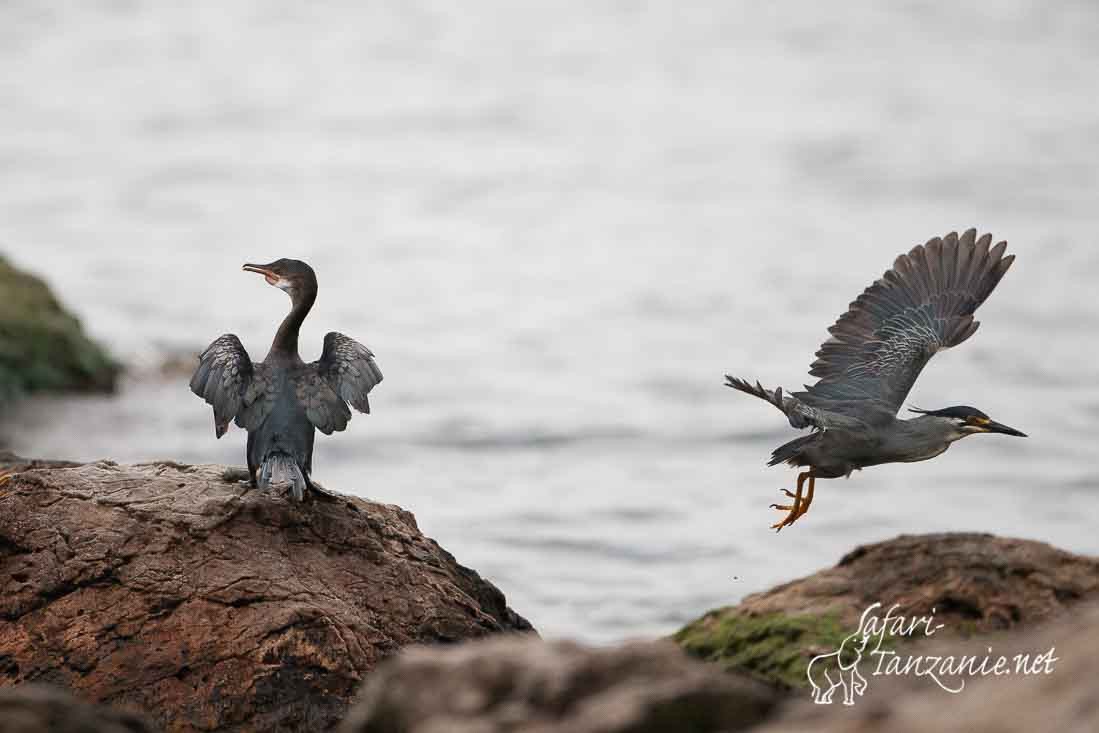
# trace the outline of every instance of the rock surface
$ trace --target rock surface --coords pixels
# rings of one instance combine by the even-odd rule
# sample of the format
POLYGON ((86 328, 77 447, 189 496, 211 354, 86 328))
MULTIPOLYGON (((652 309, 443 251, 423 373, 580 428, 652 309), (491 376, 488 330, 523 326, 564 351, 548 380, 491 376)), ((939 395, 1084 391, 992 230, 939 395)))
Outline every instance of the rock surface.
POLYGON ((790 689, 809 686, 805 671, 811 657, 838 648, 845 637, 858 628, 859 618, 868 605, 880 601, 887 607, 896 602, 909 617, 930 614, 946 626, 939 636, 984 634, 1040 622, 1057 616, 1080 599, 1099 597, 1099 559, 1074 555, 1039 542, 975 534, 904 535, 892 540, 856 548, 833 567, 744 599, 739 605, 711 611, 679 632, 674 638, 693 655, 790 689))
POLYGON ((48 686, 31 684, 0 689, 0 733, 153 733, 154 729, 139 715, 82 702, 62 690, 48 686))
MULTIPOLYGON (((849 707, 838 704, 816 706, 807 699, 784 710, 782 717, 754 731, 758 733, 915 733, 1031 733, 1035 731, 1056 731, 1060 733, 1093 733, 1099 730, 1099 703, 1096 680, 1096 661, 1099 657, 1099 605, 1086 602, 1055 621, 1033 630, 999 635, 977 642, 948 641, 929 643, 918 650, 920 655, 941 657, 967 655, 985 656, 990 645, 994 654, 1013 658, 1017 654, 1037 655, 1053 648, 1055 661, 1047 675, 1044 664, 1040 672, 966 678, 964 689, 955 694, 941 690, 928 676, 868 677, 868 690, 849 707)), ((874 667, 866 664, 863 671, 869 673, 874 667)), ((949 683, 956 686, 958 678, 949 678, 949 683)))
POLYGON ((762 720, 777 704, 777 693, 764 686, 691 660, 669 642, 633 643, 614 648, 593 649, 566 642, 547 643, 536 639, 498 638, 445 648, 412 648, 384 664, 369 678, 362 697, 339 730, 343 733, 713 733, 744 730, 762 720))
POLYGON ((64 309, 47 285, 41 279, 16 269, 0 256, 0 399, 7 399, 22 392, 48 390, 113 390, 120 367, 105 351, 86 336, 78 320, 64 309))
MULTIPOLYGON (((361 698, 341 728, 342 733, 644 733, 750 730, 759 733, 914 733, 931 730, 953 733, 1016 733, 1051 730, 1085 733, 1099 730, 1099 708, 1095 695, 1095 662, 1099 655, 1099 560, 1066 553, 1041 543, 974 534, 907 536, 854 550, 835 567, 745 599, 741 605, 706 615, 678 636, 688 650, 720 664, 701 665, 657 642, 591 650, 571 644, 500 638, 443 648, 410 648, 369 676, 361 698), (925 666, 939 658, 1005 658, 1016 671, 1019 654, 1028 673, 970 675, 957 695, 944 691, 929 676, 875 674, 875 663, 864 650, 858 664, 866 684, 848 707, 839 693, 827 704, 814 704, 809 690, 800 688, 810 658, 833 650, 858 627, 864 609, 878 601, 900 604, 907 617, 932 614, 944 627, 933 636, 882 649, 904 660, 917 655, 925 666), (1036 672, 1044 654, 1055 661, 1036 672), (745 672, 777 684, 763 685, 745 672)), ((956 685, 963 678, 940 675, 947 685, 956 685)))
POLYGON ((144 711, 167 730, 324 730, 339 721, 364 675, 406 644, 455 641, 506 630, 530 630, 530 625, 506 606, 503 594, 419 532, 412 514, 393 506, 340 496, 296 505, 279 496, 247 489, 221 467, 163 463, 129 466, 102 462, 65 468, 28 467, 0 486, 0 686, 30 681, 51 682, 71 689, 84 699, 144 711))

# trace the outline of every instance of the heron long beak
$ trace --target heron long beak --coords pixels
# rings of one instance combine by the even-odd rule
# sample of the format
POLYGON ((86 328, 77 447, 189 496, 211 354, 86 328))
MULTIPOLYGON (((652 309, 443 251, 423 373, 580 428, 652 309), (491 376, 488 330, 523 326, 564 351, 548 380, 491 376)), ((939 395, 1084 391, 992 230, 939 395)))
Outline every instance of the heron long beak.
POLYGON ((993 421, 989 421, 988 423, 982 426, 985 432, 996 433, 1019 437, 1028 437, 1026 434, 1020 431, 1003 424, 993 421))
POLYGON ((268 284, 275 285, 279 282, 279 276, 265 266, 247 263, 243 265, 243 270, 264 275, 265 278, 268 284))

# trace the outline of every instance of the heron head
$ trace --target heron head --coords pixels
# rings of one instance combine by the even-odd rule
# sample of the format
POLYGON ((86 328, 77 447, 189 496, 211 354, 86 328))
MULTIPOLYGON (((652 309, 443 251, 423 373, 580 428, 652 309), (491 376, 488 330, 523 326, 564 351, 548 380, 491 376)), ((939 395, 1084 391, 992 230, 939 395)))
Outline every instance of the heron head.
POLYGON ((911 411, 919 414, 941 418, 949 420, 957 430, 960 437, 980 433, 996 433, 1020 437, 1027 437, 1025 433, 998 422, 992 420, 983 412, 973 407, 967 406, 956 406, 935 410, 924 410, 912 407, 911 411))
POLYGON ((300 296, 308 292, 316 293, 317 281, 313 269, 307 264, 299 260, 283 258, 270 263, 261 265, 248 263, 243 266, 243 270, 262 274, 268 284, 279 288, 288 293, 292 299, 296 302, 300 296))

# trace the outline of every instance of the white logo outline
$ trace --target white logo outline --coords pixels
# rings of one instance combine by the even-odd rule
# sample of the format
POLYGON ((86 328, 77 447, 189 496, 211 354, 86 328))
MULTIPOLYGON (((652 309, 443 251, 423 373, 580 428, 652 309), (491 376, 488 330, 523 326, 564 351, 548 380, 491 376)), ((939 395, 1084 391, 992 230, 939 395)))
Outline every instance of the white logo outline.
POLYGON ((930 615, 909 618, 898 612, 901 604, 893 604, 881 618, 874 613, 884 605, 876 601, 864 610, 856 630, 844 639, 836 650, 814 656, 807 665, 806 671, 814 704, 832 704, 836 690, 842 688, 844 705, 854 705, 856 696, 865 695, 869 682, 858 668, 867 655, 877 657, 877 662, 870 676, 898 676, 911 674, 928 677, 944 691, 958 695, 965 687, 967 677, 1052 674, 1056 661, 1054 645, 1041 654, 996 655, 990 646, 986 655, 966 654, 958 656, 911 655, 903 656, 890 649, 881 649, 885 636, 910 637, 920 630, 928 638, 946 625, 934 622, 935 607, 930 615), (960 678, 954 686, 947 684, 945 677, 960 678))

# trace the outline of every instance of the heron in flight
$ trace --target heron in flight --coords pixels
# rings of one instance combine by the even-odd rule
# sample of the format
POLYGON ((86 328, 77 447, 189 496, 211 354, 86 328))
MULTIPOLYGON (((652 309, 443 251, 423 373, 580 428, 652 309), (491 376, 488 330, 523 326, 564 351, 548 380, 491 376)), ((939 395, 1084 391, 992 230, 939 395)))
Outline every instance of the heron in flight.
POLYGON ((775 449, 768 465, 783 464, 808 468, 797 476, 796 491, 782 490, 793 502, 771 507, 788 513, 771 527, 777 531, 794 523, 808 511, 813 499, 815 480, 848 476, 855 470, 886 463, 923 461, 945 452, 955 440, 983 432, 1026 437, 1022 432, 990 419, 983 411, 965 405, 933 410, 911 409, 918 417, 899 420, 897 413, 926 363, 939 351, 959 345, 974 334, 980 323, 973 318, 976 310, 985 301, 1014 261, 1014 255, 1004 256, 1007 243, 1002 241, 990 248, 991 234, 978 237, 972 228, 959 237, 956 233, 933 239, 899 256, 884 276, 865 290, 829 330, 831 337, 822 345, 809 372, 819 381, 792 395, 727 375, 727 386, 765 400, 783 412, 793 427, 812 431, 775 449))
POLYGON ((247 431, 247 460, 251 486, 266 489, 272 481, 284 478, 292 482, 292 495, 300 502, 306 488, 315 489, 311 477, 315 429, 327 434, 344 430, 352 416, 347 403, 362 413, 370 413, 368 394, 383 378, 370 349, 338 332, 326 334, 320 359, 306 364, 297 352, 300 327, 316 300, 318 286, 315 273, 307 263, 291 259, 281 259, 265 265, 245 264, 242 269, 263 275, 267 283, 288 293, 292 306, 276 333, 269 352, 262 362, 253 363, 238 337, 229 333, 218 338, 200 355, 200 362, 190 382, 190 389, 213 407, 216 438, 222 438, 232 420, 247 431))

